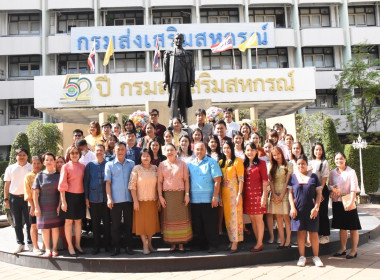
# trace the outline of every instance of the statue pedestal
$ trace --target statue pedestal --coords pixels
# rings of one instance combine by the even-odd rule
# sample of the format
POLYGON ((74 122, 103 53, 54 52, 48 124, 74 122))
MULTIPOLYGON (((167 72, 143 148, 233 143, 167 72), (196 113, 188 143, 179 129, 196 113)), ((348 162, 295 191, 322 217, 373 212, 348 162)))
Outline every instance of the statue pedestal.
MULTIPOLYGON (((145 105, 145 111, 149 113, 152 109, 156 109, 160 112, 159 119, 159 123, 163 124, 163 125, 167 126, 169 125, 170 117, 169 115, 170 109, 168 106, 168 102, 166 101, 147 101, 145 105)), ((193 105, 192 107, 188 109, 187 117, 189 122, 188 124, 189 126, 195 123, 196 123, 195 113, 199 108, 207 110, 208 108, 212 106, 212 104, 211 99, 200 99, 198 100, 193 100, 193 105)))

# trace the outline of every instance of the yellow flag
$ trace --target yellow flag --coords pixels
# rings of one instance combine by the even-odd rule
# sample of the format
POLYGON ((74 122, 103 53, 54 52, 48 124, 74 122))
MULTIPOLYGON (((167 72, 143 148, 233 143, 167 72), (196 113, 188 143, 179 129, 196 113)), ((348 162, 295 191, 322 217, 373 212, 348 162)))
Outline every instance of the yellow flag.
POLYGON ((114 53, 113 37, 112 39, 111 37, 111 39, 108 46, 107 51, 106 51, 103 63, 103 67, 104 66, 108 65, 110 58, 114 53))
POLYGON ((251 37, 240 45, 239 44, 239 49, 241 52, 245 52, 245 50, 249 48, 256 47, 258 46, 258 39, 256 31, 251 37))

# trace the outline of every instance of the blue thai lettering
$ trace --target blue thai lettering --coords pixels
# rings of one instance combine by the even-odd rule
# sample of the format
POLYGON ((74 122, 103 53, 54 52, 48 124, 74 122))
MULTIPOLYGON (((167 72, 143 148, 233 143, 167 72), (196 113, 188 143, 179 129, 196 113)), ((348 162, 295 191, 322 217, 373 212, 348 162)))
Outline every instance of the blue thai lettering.
POLYGON ((206 46, 207 42, 206 32, 201 32, 203 33, 197 33, 195 36, 196 40, 196 44, 199 48, 200 47, 202 46, 202 42, 200 41, 203 41, 203 46, 206 46))
POLYGON ((95 39, 95 46, 96 50, 99 50, 100 48, 100 42, 101 36, 94 36, 90 38, 92 39, 90 40, 94 41, 95 39))
MULTIPOLYGON (((165 34, 163 33, 159 33, 161 34, 157 34, 153 36, 154 40, 154 42, 156 42, 158 36, 158 40, 162 43, 160 44, 159 42, 159 44, 163 49, 165 46, 165 42, 164 38, 165 34)), ((154 44, 155 47, 155 43, 154 44)))
POLYGON ((130 47, 130 30, 131 29, 127 28, 127 33, 128 34, 119 36, 119 45, 120 49, 125 49, 125 48, 129 49, 130 47))
POLYGON ((172 33, 167 36, 168 38, 171 42, 171 47, 173 47, 174 33, 178 31, 177 30, 176 27, 172 26, 170 26, 165 30, 169 32, 175 32, 173 33, 172 33))
POLYGON ((214 33, 210 33, 209 36, 212 40, 211 46, 212 45, 213 45, 217 43, 222 41, 223 40, 222 33, 218 33, 215 35, 214 33))
POLYGON ((106 43, 103 45, 103 49, 107 49, 108 47, 109 41, 109 37, 107 36, 103 36, 103 41, 106 43))
POLYGON ((133 43, 140 48, 142 47, 142 44, 141 35, 136 35, 136 40, 133 40, 133 43))
POLYGON ((82 42, 83 39, 85 43, 85 49, 88 50, 88 41, 87 37, 83 36, 82 36, 80 37, 79 37, 77 41, 78 41, 78 50, 81 50, 82 42))
POLYGON ((263 37, 265 38, 262 38, 262 34, 258 32, 256 32, 258 37, 258 45, 267 45, 268 43, 267 36, 267 32, 264 32, 263 37))
POLYGON ((238 35, 238 37, 240 37, 244 39, 239 43, 242 43, 246 41, 247 39, 247 35, 246 37, 247 33, 248 32, 239 32, 238 35))
POLYGON ((190 35, 189 33, 187 37, 186 34, 184 34, 184 41, 183 45, 184 47, 188 46, 192 47, 192 35, 190 32, 190 35), (186 37, 187 38, 189 39, 187 41, 186 37))
POLYGON ((148 35, 145 35, 145 46, 146 48, 150 48, 151 46, 151 45, 148 40, 148 35))

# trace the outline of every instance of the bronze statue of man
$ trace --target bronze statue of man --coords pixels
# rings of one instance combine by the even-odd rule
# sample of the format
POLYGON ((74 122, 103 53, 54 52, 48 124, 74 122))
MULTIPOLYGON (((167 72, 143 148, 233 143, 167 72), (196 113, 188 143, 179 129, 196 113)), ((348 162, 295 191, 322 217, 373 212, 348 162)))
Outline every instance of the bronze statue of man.
POLYGON ((192 107, 191 87, 193 87, 195 82, 195 72, 192 51, 185 51, 182 46, 184 42, 184 36, 180 33, 176 33, 173 40, 174 46, 172 50, 165 50, 163 62, 165 80, 163 85, 164 91, 168 86, 169 96, 168 105, 170 109, 170 117, 171 121, 175 117, 181 119, 184 124, 187 124, 187 108, 192 107))

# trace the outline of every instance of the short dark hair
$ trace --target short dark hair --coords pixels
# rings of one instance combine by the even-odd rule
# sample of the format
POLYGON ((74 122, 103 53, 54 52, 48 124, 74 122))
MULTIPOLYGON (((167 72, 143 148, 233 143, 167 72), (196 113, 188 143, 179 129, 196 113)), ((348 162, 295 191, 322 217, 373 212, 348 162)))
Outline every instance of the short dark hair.
POLYGON ((215 126, 220 125, 225 125, 223 126, 227 127, 225 121, 224 120, 220 120, 216 122, 215 126))
POLYGON ((76 129, 73 131, 73 135, 77 133, 81 134, 83 137, 83 131, 80 129, 76 129))
POLYGON ((143 153, 148 153, 150 155, 151 159, 151 161, 153 160, 154 156, 152 151, 147 148, 143 148, 140 153, 138 158, 138 162, 142 163, 141 162, 141 160, 143 153))
POLYGON ((28 157, 29 155, 29 153, 27 149, 23 148, 19 148, 15 150, 15 155, 17 156, 22 152, 24 152, 28 157))
POLYGON ((197 115, 202 114, 206 116, 206 111, 203 109, 200 108, 195 112, 195 116, 199 116, 197 115))
POLYGON ((279 123, 277 123, 273 125, 273 129, 275 129, 277 127, 281 127, 283 129, 284 128, 283 124, 279 123))
POLYGON ((81 139, 76 141, 76 146, 78 147, 83 146, 87 146, 87 141, 85 139, 81 139))
POLYGON ((46 161, 45 160, 47 156, 51 156, 55 161, 56 159, 56 158, 54 154, 50 152, 46 152, 48 153, 43 154, 42 159, 42 161, 46 161))
POLYGON ((132 134, 136 136, 136 132, 133 130, 128 130, 124 133, 127 135, 132 134))
POLYGON ((302 154, 301 154, 297 157, 296 162, 301 159, 303 160, 307 163, 308 163, 308 159, 306 155, 302 154))
POLYGON ((107 126, 111 128, 112 128, 112 125, 108 122, 104 122, 101 127, 102 127, 102 128, 107 126))
POLYGON ((229 107, 226 107, 224 110, 224 112, 228 112, 226 111, 233 113, 233 108, 229 107))
POLYGON ((116 142, 115 144, 115 148, 121 145, 124 145, 125 149, 126 147, 126 143, 122 141, 120 142, 116 142))
POLYGON ((103 149, 104 150, 105 150, 105 146, 102 144, 98 144, 94 147, 96 148, 97 147, 102 147, 103 149))
POLYGON ((159 111, 156 109, 152 109, 149 114, 151 114, 155 112, 158 114, 156 115, 159 115, 159 111))

